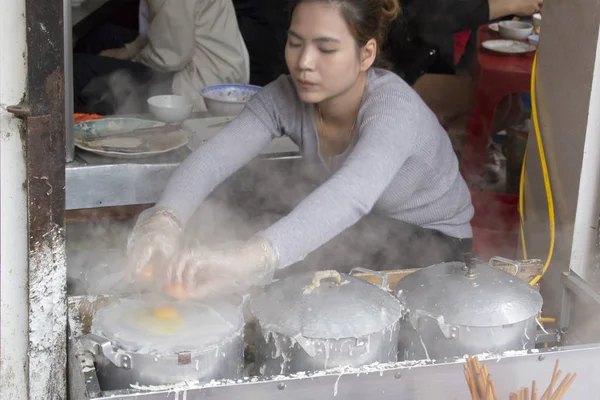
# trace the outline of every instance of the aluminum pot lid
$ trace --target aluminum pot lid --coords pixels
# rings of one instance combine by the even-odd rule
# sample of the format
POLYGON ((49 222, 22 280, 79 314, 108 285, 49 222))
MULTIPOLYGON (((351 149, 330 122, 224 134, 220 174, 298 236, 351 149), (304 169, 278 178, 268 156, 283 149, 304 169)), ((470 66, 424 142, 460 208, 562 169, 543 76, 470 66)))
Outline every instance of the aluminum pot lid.
POLYGON ((409 312, 412 318, 421 317, 432 317, 445 324, 478 327, 490 327, 518 323, 537 315, 542 306, 542 297, 533 287, 507 272, 483 263, 476 264, 474 268, 468 271, 465 264, 460 262, 454 262, 434 265, 412 273, 399 281, 396 290, 396 295, 409 312))
POLYGON ((241 334, 244 323, 240 308, 227 302, 199 303, 179 301, 138 298, 121 298, 98 310, 92 320, 92 333, 106 338, 119 347, 128 351, 151 354, 170 355, 185 351, 200 351, 222 343, 231 338, 241 334))
POLYGON ((402 315, 403 308, 394 296, 382 289, 362 279, 333 271, 319 271, 295 274, 270 284, 251 297, 250 308, 264 330, 270 331, 294 337, 300 335, 306 338, 325 339, 354 338, 382 331, 396 323, 402 315))

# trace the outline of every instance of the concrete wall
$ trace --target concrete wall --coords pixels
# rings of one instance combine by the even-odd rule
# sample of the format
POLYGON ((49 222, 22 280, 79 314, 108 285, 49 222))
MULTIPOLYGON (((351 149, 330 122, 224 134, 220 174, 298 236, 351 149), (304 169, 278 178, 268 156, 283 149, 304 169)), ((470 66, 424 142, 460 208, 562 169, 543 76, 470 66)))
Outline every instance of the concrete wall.
MULTIPOLYGON (((542 293, 545 299, 545 316, 557 316, 561 299, 560 283, 561 273, 569 270, 569 266, 583 277, 591 270, 590 255, 594 249, 598 220, 597 200, 600 147, 597 142, 600 136, 599 80, 597 56, 600 20, 600 3, 596 0, 570 0, 566 1, 548 1, 544 6, 538 58, 537 87, 538 111, 551 182, 556 214, 556 246, 549 270, 542 282, 542 293)), ((528 163, 525 197, 525 227, 529 258, 547 259, 549 232, 547 204, 537 147, 532 133, 529 140, 528 163)))

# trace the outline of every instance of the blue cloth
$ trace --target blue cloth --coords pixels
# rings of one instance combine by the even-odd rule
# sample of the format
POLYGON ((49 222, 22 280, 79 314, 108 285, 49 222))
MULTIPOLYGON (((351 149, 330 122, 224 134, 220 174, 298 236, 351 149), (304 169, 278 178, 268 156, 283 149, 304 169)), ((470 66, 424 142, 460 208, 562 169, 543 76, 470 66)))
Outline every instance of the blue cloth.
POLYGON ((531 97, 530 93, 521 93, 520 95, 523 106, 527 111, 531 112, 531 97))

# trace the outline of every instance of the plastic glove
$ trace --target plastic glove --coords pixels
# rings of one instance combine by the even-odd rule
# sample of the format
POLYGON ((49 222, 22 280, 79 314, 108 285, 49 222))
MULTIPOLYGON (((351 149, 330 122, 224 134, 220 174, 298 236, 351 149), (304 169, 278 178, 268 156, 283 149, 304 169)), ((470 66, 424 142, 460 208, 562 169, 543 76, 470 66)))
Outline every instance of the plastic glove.
POLYGON ((149 280, 159 278, 160 269, 162 265, 165 270, 176 253, 183 226, 175 213, 165 208, 155 206, 143 211, 139 216, 132 232, 128 237, 127 250, 129 269, 135 279, 149 280))
POLYGON ((256 237, 240 244, 228 245, 215 248, 208 248, 196 243, 190 246, 177 257, 169 270, 168 279, 174 287, 184 287, 188 297, 198 299, 235 293, 241 293, 246 291, 254 285, 265 284, 271 281, 278 262, 276 252, 268 241, 260 237, 256 237))

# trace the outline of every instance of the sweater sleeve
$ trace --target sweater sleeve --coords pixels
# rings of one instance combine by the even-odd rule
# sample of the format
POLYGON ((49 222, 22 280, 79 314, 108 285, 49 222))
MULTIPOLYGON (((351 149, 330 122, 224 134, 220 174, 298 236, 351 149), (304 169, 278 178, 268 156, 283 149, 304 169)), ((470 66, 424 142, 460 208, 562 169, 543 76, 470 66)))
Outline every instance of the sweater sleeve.
MULTIPOLYGON (((161 198, 157 204, 171 209, 185 224, 205 198, 211 193, 214 188, 259 154, 271 141, 274 137, 281 136, 283 130, 274 98, 285 100, 281 92, 289 91, 285 86, 285 79, 280 79, 268 85, 252 98, 239 116, 229 123, 224 129, 193 152, 176 170, 171 177, 161 198)), ((286 109, 287 104, 279 104, 282 108, 286 109)))
POLYGON ((308 254, 324 244, 369 213, 405 162, 412 154, 417 135, 418 111, 406 94, 385 91, 367 100, 363 106, 361 122, 359 126, 359 139, 351 153, 338 171, 307 197, 289 214, 259 234, 271 243, 278 255, 279 267, 283 268, 301 260, 308 254))

